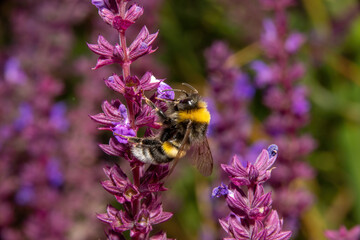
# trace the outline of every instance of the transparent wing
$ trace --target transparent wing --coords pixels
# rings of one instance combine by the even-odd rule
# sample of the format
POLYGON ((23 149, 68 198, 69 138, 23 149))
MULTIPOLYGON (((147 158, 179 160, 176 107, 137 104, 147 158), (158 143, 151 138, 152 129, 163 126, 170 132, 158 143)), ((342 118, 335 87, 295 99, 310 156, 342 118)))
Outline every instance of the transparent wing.
POLYGON ((213 167, 213 159, 209 145, 207 138, 205 137, 203 141, 195 144, 192 148, 190 159, 192 159, 192 162, 197 168, 202 175, 207 176, 211 175, 213 167))

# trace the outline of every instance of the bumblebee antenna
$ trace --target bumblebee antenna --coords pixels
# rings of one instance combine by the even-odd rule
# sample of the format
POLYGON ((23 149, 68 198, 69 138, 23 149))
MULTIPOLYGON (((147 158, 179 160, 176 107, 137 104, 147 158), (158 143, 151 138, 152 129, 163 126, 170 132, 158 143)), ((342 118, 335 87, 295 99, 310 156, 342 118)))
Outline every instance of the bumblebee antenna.
POLYGON ((183 86, 186 86, 193 90, 195 94, 196 93, 197 95, 198 92, 194 87, 187 83, 182 83, 183 86))
POLYGON ((171 91, 184 93, 186 96, 189 96, 187 92, 185 90, 175 89, 164 89, 166 90, 162 90, 162 92, 171 91))

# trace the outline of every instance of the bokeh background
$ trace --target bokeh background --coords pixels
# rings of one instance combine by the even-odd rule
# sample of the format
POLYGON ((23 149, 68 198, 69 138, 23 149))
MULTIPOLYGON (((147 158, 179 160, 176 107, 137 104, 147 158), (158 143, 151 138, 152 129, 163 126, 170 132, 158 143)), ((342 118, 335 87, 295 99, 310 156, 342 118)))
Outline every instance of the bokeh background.
MULTIPOLYGON (((94 71, 90 69, 96 64, 96 57, 87 47, 86 42, 94 43, 100 33, 113 42, 117 40, 116 33, 98 17, 96 8, 87 0, 6 0, 0 2, 0 239, 105 239, 103 226, 94 214, 104 212, 107 204, 114 200, 102 188, 99 182, 105 178, 101 167, 116 163, 121 164, 121 160, 102 153, 96 144, 106 142, 110 134, 98 131, 88 115, 100 112, 100 102, 118 97, 103 85, 103 79, 113 72, 122 72, 114 65, 94 71)), ((146 11, 137 23, 129 29, 129 39, 133 38, 144 24, 153 32, 160 30, 156 44, 159 48, 154 54, 143 58, 132 65, 132 71, 140 76, 146 71, 152 71, 157 78, 167 78, 166 82, 176 89, 185 81, 197 88, 210 103, 214 102, 212 123, 209 135, 215 161, 215 174, 209 179, 202 177, 184 159, 166 185, 170 190, 163 194, 164 209, 175 213, 171 220, 158 226, 176 239, 219 239, 223 232, 216 220, 226 209, 221 199, 210 199, 211 189, 225 180, 219 164, 229 162, 232 154, 251 155, 250 149, 270 143, 274 140, 263 125, 271 110, 263 103, 264 89, 257 85, 253 63, 259 60, 268 61, 260 44, 264 20, 274 18, 274 13, 263 8, 257 0, 138 0, 146 11), (252 97, 234 105, 220 99, 218 95, 219 82, 213 80, 217 73, 210 69, 211 61, 222 60, 225 68, 236 69, 237 73, 246 78, 246 87, 251 87, 252 97), (227 126, 218 127, 225 122, 236 128, 228 135, 227 126), (219 52, 210 49, 214 42, 218 44, 219 52), (229 55, 224 61, 221 57, 225 51, 229 55), (228 111, 234 113, 229 124, 228 111)), ((294 230, 294 239, 325 239, 325 229, 337 229, 342 225, 351 228, 360 223, 360 5, 357 0, 299 0, 287 10, 288 30, 303 33, 305 43, 293 57, 304 65, 305 73, 297 82, 306 87, 310 106, 308 119, 296 134, 313 136, 313 149, 300 158, 309 174, 280 184, 289 191, 277 191, 277 184, 269 185, 268 190, 274 190, 274 208, 279 207, 287 228, 294 230), (298 198, 305 199, 300 211, 292 202, 298 198)), ((289 171, 281 166, 273 171, 289 171)), ((226 86, 229 76, 220 81, 226 86)), ((280 146, 279 155, 287 150, 280 146)))

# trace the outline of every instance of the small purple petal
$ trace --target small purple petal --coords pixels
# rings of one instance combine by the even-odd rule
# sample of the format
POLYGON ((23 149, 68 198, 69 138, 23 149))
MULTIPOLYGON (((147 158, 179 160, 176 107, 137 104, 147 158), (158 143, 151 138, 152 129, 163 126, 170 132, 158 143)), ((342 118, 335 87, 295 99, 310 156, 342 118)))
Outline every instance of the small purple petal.
POLYGON ((101 9, 105 7, 106 6, 103 0, 92 0, 92 4, 99 9, 101 9))
POLYGON ((228 188, 225 184, 221 183, 221 185, 213 189, 211 197, 212 195, 213 199, 215 197, 225 196, 229 193, 228 188))
POLYGON ((278 146, 275 144, 271 144, 267 149, 269 156, 269 158, 276 156, 278 152, 278 146))
POLYGON ((122 125, 124 124, 117 124, 112 130, 116 139, 117 139, 119 143, 121 143, 125 144, 129 141, 127 139, 121 136, 118 135, 120 135, 132 137, 135 137, 136 135, 135 131, 133 129, 132 130, 128 124, 122 125))
POLYGON ((256 79, 255 79, 258 86, 262 87, 270 83, 274 80, 275 76, 273 69, 262 61, 255 61, 251 64, 251 68, 255 71, 256 71, 256 79))
POLYGON ((15 196, 15 200, 17 204, 21 205, 25 205, 32 201, 32 200, 34 197, 34 189, 33 187, 29 185, 24 185, 26 186, 22 186, 17 192, 15 196))
POLYGON ((66 107, 65 103, 61 102, 57 103, 52 107, 50 114, 50 118, 49 120, 50 122, 57 130, 62 131, 62 132, 67 130, 69 126, 68 120, 66 118, 66 107))
POLYGON ((64 182, 64 178, 62 172, 61 172, 59 163, 57 159, 51 159, 47 164, 46 169, 47 173, 47 177, 51 185, 52 185, 55 187, 60 187, 64 182))
POLYGON ((22 130, 29 125, 30 125, 33 123, 34 119, 33 110, 32 106, 28 103, 22 103, 19 107, 19 115, 17 119, 15 120, 14 125, 15 128, 20 131, 22 130))
POLYGON ((294 53, 302 46, 305 41, 305 38, 303 34, 297 33, 292 33, 287 39, 285 43, 285 49, 290 53, 294 53))
POLYGON ((27 78, 24 72, 22 71, 20 62, 19 61, 19 60, 14 57, 12 57, 7 60, 4 67, 4 77, 7 82, 16 84, 20 84, 24 83, 27 79, 27 78))
POLYGON ((310 105, 306 97, 307 93, 306 88, 301 86, 296 88, 295 88, 292 95, 292 110, 295 114, 299 115, 303 115, 309 112, 310 109, 310 105))
POLYGON ((158 98, 165 99, 169 99, 173 100, 175 97, 175 93, 172 91, 162 91, 165 90, 173 89, 170 86, 163 82, 160 82, 160 84, 157 90, 157 94, 158 98))

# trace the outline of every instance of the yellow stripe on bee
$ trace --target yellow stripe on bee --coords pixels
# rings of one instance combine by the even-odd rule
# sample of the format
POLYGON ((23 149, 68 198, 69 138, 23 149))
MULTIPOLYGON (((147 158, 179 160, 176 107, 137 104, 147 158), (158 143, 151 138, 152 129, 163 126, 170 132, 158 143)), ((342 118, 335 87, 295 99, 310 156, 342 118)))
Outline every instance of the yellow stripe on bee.
MULTIPOLYGON (((162 145, 162 147, 166 155, 171 158, 175 158, 176 157, 178 153, 178 149, 173 145, 169 142, 164 142, 162 145)), ((183 152, 180 155, 180 157, 183 157, 184 156, 186 152, 185 151, 181 151, 183 152)))
POLYGON ((178 121, 180 122, 188 120, 191 120, 195 122, 204 123, 209 123, 210 121, 210 114, 206 108, 201 108, 199 109, 195 109, 187 111, 179 111, 178 114, 178 121))

